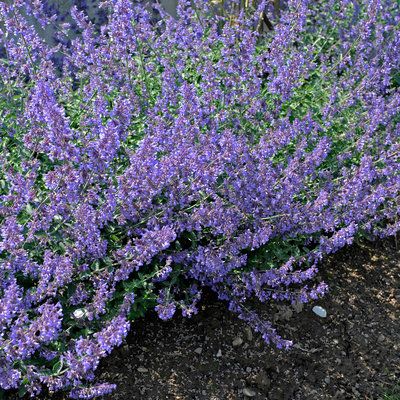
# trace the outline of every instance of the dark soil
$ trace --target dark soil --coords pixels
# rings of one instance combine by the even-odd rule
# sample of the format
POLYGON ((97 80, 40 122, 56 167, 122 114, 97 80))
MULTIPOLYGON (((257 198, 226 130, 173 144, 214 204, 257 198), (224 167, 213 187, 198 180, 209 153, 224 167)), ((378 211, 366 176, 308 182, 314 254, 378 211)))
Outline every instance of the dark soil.
POLYGON ((222 400, 251 398, 258 399, 313 399, 400 399, 400 391, 392 397, 384 395, 400 384, 400 252, 390 240, 381 243, 347 248, 321 265, 321 276, 330 286, 330 294, 323 299, 301 310, 283 306, 264 306, 259 310, 274 319, 281 334, 295 342, 294 348, 289 351, 280 351, 264 345, 259 335, 250 332, 244 323, 227 311, 226 306, 211 296, 207 296, 198 315, 190 319, 176 318, 165 323, 152 315, 134 325, 125 345, 114 352, 99 368, 99 380, 118 383, 118 389, 106 400, 131 400, 195 399, 222 400), (327 318, 320 318, 312 312, 312 306, 318 304, 327 310, 327 318))

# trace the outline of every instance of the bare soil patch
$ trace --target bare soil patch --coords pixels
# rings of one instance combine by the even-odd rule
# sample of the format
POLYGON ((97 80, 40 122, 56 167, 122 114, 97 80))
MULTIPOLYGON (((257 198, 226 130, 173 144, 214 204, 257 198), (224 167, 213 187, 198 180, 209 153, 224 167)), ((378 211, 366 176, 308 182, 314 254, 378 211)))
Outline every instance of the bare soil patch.
POLYGON ((98 380, 117 382, 118 388, 107 400, 138 399, 142 400, 189 399, 229 400, 249 398, 269 400, 292 399, 310 400, 329 399, 381 399, 400 382, 400 254, 392 240, 375 244, 355 245, 342 251, 321 265, 321 278, 330 284, 330 293, 322 300, 306 306, 302 311, 280 306, 265 306, 259 310, 273 317, 281 333, 296 343, 291 351, 280 351, 266 346, 258 335, 250 332, 244 323, 227 311, 226 305, 217 301, 210 293, 205 297, 199 314, 191 319, 177 317, 165 323, 152 314, 133 325, 127 343, 102 362, 98 380), (320 305, 327 310, 327 318, 320 318, 312 312, 313 305, 320 305))

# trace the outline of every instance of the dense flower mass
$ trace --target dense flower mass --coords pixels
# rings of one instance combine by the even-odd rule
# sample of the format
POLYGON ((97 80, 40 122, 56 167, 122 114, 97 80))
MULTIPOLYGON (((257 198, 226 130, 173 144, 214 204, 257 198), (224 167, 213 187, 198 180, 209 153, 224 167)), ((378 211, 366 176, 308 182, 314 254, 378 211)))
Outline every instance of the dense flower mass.
POLYGON ((400 12, 397 0, 327 0, 323 1, 289 0, 278 14, 266 0, 238 11, 238 1, 225 1, 223 13, 213 2, 180 0, 176 19, 156 5, 128 0, 103 1, 102 9, 107 21, 99 27, 77 8, 72 8, 73 27, 61 21, 38 0, 0 2, 0 43, 5 50, 0 62, 0 163, 0 388, 36 396, 44 389, 50 392, 69 390, 71 398, 92 398, 113 391, 113 384, 93 383, 99 360, 121 344, 130 329, 130 322, 152 307, 166 320, 179 311, 189 317, 196 312, 202 288, 210 288, 241 318, 248 322, 269 343, 286 348, 291 344, 253 310, 248 300, 307 302, 325 294, 326 283, 313 283, 322 257, 336 251, 359 237, 382 237, 395 234, 400 228, 400 12), (49 26, 57 27, 56 45, 47 43, 40 33, 49 26), (79 31, 72 40, 68 29, 79 31))

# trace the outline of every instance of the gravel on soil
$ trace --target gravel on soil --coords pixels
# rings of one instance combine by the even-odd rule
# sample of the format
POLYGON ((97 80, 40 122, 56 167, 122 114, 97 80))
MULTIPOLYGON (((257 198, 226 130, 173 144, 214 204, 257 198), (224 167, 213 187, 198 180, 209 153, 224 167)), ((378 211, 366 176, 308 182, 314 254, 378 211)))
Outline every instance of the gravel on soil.
POLYGON ((106 400, 130 400, 199 399, 216 400, 251 399, 275 400, 296 399, 304 400, 335 399, 384 399, 384 394, 400 382, 400 253, 392 240, 375 244, 353 245, 325 261, 320 268, 321 279, 329 283, 330 291, 325 298, 303 307, 261 305, 257 310, 273 319, 280 332, 295 343, 291 351, 280 351, 265 345, 259 336, 227 310, 225 304, 218 301, 209 293, 203 302, 199 314, 190 319, 177 317, 165 323, 152 314, 134 324, 125 344, 102 362, 98 375, 100 379, 118 383, 118 389, 106 400), (313 306, 319 306, 326 310, 327 318, 322 318, 312 311, 313 306))

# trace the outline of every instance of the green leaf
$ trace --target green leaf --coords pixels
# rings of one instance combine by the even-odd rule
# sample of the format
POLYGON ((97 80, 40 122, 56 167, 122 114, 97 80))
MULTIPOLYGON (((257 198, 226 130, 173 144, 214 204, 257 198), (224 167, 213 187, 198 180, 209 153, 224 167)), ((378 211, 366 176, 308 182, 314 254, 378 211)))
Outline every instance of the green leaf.
POLYGON ((28 204, 26 207, 26 211, 29 215, 33 214, 33 208, 31 204, 28 204))
POLYGON ((21 398, 25 396, 27 392, 27 388, 25 384, 24 384, 19 387, 18 394, 19 398, 21 398))
POLYGON ((52 369, 53 373, 56 375, 60 373, 62 369, 63 365, 63 362, 61 361, 59 361, 55 363, 52 369))

